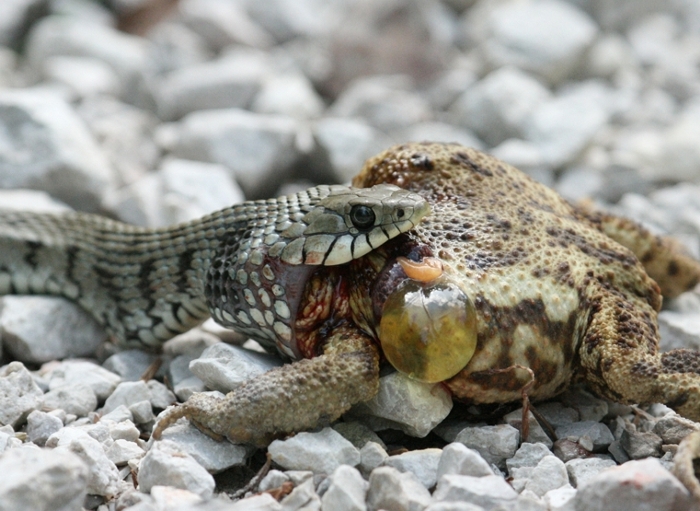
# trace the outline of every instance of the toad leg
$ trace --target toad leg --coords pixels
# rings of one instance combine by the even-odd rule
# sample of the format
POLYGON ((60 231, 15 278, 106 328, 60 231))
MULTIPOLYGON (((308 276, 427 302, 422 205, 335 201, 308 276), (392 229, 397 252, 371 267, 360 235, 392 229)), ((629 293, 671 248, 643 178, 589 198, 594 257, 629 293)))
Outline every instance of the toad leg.
POLYGON ((621 295, 610 292, 593 304, 590 322, 579 349, 584 379, 596 392, 617 402, 643 404, 662 403, 672 408, 685 417, 696 421, 700 420, 700 352, 694 350, 678 349, 663 354, 658 352, 658 330, 656 324, 656 313, 642 298, 632 303, 621 295))
POLYGON ((158 423, 153 433, 154 438, 159 438, 162 431, 181 417, 185 417, 206 434, 215 438, 227 437, 231 442, 266 444, 279 434, 290 433, 313 428, 336 420, 354 404, 371 399, 378 392, 379 364, 379 355, 376 347, 369 337, 350 327, 339 327, 334 330, 325 346, 323 354, 315 358, 301 360, 269 371, 245 383, 222 398, 200 393, 192 396, 184 404, 166 411, 165 415, 158 423))
POLYGON ((646 272, 656 281, 665 297, 672 298, 695 287, 700 281, 700 263, 691 257, 685 248, 676 240, 668 237, 655 235, 639 224, 631 220, 591 209, 583 205, 577 205, 577 211, 606 235, 632 251, 643 265, 646 272))

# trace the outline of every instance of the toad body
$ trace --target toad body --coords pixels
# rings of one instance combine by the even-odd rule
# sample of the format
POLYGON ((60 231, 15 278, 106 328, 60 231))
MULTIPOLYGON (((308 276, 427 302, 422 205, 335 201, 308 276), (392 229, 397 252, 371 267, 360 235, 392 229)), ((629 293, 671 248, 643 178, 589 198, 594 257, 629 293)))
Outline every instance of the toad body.
POLYGON ((380 365, 385 363, 378 332, 387 299, 411 279, 401 259, 417 263, 437 259, 450 280, 467 296, 475 311, 476 346, 465 366, 443 382, 457 401, 480 404, 518 401, 525 386, 532 401, 549 398, 565 390, 573 380, 583 380, 595 393, 621 403, 664 403, 690 419, 700 420, 700 352, 683 349, 660 353, 657 315, 664 295, 672 297, 695 286, 700 276, 700 265, 669 239, 655 236, 629 220, 575 206, 516 169, 488 155, 455 144, 413 143, 394 147, 368 161, 352 184, 359 188, 389 183, 416 193, 428 200, 431 211, 418 225, 362 257, 343 265, 314 267, 305 274, 293 330, 294 349, 301 359, 252 379, 222 399, 200 394, 167 413, 156 428, 155 435, 183 415, 208 434, 236 441, 263 443, 278 434, 308 429, 337 418, 354 404, 370 399, 377 393, 380 365))

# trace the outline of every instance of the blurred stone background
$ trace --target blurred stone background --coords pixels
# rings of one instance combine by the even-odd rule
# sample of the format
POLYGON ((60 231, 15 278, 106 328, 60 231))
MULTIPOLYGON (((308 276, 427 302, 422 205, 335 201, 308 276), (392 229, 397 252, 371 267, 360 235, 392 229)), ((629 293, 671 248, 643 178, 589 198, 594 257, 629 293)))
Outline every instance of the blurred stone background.
POLYGON ((364 159, 394 143, 415 140, 455 141, 489 151, 553 187, 572 200, 588 198, 614 204, 658 229, 678 232, 697 254, 700 197, 693 183, 700 179, 700 1, 694 0, 182 0, 2 0, 0 14, 0 187, 38 192, 12 192, 2 201, 27 207, 47 208, 47 196, 77 209, 99 212, 138 224, 156 226, 193 218, 240 200, 268 197, 319 182, 347 182, 359 169, 364 159))
MULTIPOLYGON (((518 167, 573 201, 590 200, 679 238, 698 257, 700 250, 700 0, 0 0, 0 207, 56 211, 74 208, 152 227, 188 220, 241 201, 288 193, 315 183, 347 183, 367 158, 395 143, 424 140, 457 142, 485 150, 518 167)), ((576 390, 538 408, 564 440, 554 445, 531 418, 531 442, 519 445, 520 410, 504 416, 498 425, 472 424, 445 418, 453 404, 444 389, 419 385, 395 373, 383 375, 380 395, 331 428, 299 435, 269 448, 277 467, 258 486, 274 492, 287 483, 296 489, 280 503, 265 493, 234 505, 212 492, 241 488, 264 462, 264 455, 246 447, 212 441, 185 423, 168 431, 168 440, 152 446, 144 442, 158 413, 174 401, 207 389, 227 390, 281 361, 217 341, 232 335, 208 323, 166 344, 158 379, 140 380, 157 357, 137 350, 103 353, 104 333, 80 308, 57 297, 2 297, 0 305, 0 409, 0 505, 0 509, 192 510, 413 509, 478 511, 483 509, 564 510, 595 508, 597 498, 613 503, 610 509, 648 505, 658 509, 680 509, 688 494, 667 470, 680 438, 699 427, 658 404, 643 411, 610 403, 576 390), (414 440, 385 428, 388 419, 392 427, 429 440, 414 440), (620 463, 614 476, 603 470, 620 463), (134 489, 137 470, 142 492, 134 489)), ((668 305, 659 318, 664 349, 700 346, 700 294, 688 293, 668 305)))

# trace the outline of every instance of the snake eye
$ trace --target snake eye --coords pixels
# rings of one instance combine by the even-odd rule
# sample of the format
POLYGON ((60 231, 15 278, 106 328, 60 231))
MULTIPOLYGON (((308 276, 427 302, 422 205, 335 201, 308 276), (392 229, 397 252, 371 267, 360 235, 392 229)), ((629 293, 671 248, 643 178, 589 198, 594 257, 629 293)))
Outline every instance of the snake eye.
POLYGON ((365 229, 373 226, 376 218, 374 211, 369 206, 363 205, 356 205, 351 208, 350 214, 350 218, 354 226, 359 229, 365 229))

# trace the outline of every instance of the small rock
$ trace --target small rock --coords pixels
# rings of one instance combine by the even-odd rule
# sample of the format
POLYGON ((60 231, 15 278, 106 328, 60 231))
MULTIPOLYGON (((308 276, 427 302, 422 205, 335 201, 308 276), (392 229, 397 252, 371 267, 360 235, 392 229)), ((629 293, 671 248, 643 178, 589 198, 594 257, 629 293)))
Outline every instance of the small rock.
MULTIPOLYGON (((130 184, 151 171, 157 164, 161 156, 159 149, 153 139, 157 120, 153 114, 107 96, 95 96, 82 101, 78 109, 78 113, 88 126, 117 174, 119 184, 130 184)), ((108 195, 104 199, 107 203, 108 195)))
MULTIPOLYGON (((26 90, 4 90, 0 95, 0 125, 3 133, 16 133, 12 138, 3 137, 0 155, 0 175, 5 188, 31 188, 43 190, 67 204, 79 209, 97 212, 102 196, 114 180, 112 171, 84 124, 69 105, 57 95, 26 90), (27 153, 27 147, 34 147, 38 142, 46 150, 40 154, 34 152, 27 153)), ((51 316, 55 319, 61 316, 51 316)))
POLYGON ((358 117, 366 119, 369 124, 386 132, 394 130, 403 129, 415 124, 432 120, 432 114, 429 104, 420 96, 409 89, 413 88, 407 76, 381 76, 379 77, 359 78, 350 84, 338 97, 330 109, 331 114, 341 117, 358 117))
POLYGON ((513 476, 513 470, 525 467, 536 467, 539 462, 545 457, 551 455, 552 453, 548 447, 541 443, 523 443, 516 452, 515 455, 506 460, 506 466, 510 475, 513 476))
POLYGON ((650 432, 631 431, 630 429, 625 428, 620 437, 620 445, 630 457, 631 459, 636 460, 651 457, 661 457, 661 453, 662 439, 657 434, 650 432))
POLYGON ((349 442, 333 429, 327 427, 316 433, 302 432, 286 440, 274 440, 267 449, 273 460, 284 468, 294 470, 312 470, 316 473, 330 474, 340 465, 357 466, 360 462, 360 452, 349 442))
POLYGON ((163 486, 155 486, 151 488, 151 496, 157 509, 173 509, 175 508, 196 509, 197 504, 203 502, 202 497, 190 491, 182 489, 163 486))
POLYGON ((290 494, 284 497, 280 503, 282 507, 282 511, 295 511, 300 510, 317 511, 321 511, 321 501, 314 488, 313 479, 310 478, 295 487, 290 494))
POLYGON ((431 501, 431 496, 427 489, 410 472, 402 473, 391 467, 380 467, 371 472, 369 479, 369 487, 367 495, 367 508, 371 511, 377 511, 381 509, 396 511, 419 511, 426 507, 431 501))
POLYGON ((299 156, 296 145, 298 125, 294 119, 285 116, 257 114, 237 109, 222 109, 194 112, 183 118, 177 130, 178 141, 173 150, 173 155, 177 157, 223 164, 230 170, 248 198, 266 197, 275 192, 278 183, 284 181, 284 173, 291 169, 299 156))
POLYGON ((566 78, 581 65, 587 49, 594 41, 598 32, 596 24, 582 11, 573 5, 563 1, 548 0, 532 3, 511 3, 499 4, 483 19, 478 20, 486 25, 478 28, 485 36, 480 49, 490 68, 513 65, 535 73, 553 84, 557 84, 566 78))
POLYGON ((144 39, 126 34, 106 24, 95 23, 77 16, 63 16, 56 15, 45 17, 33 26, 27 38, 26 57, 29 67, 37 75, 47 58, 58 55, 68 55, 92 58, 104 62, 116 73, 120 80, 120 87, 125 97, 137 100, 139 87, 148 63, 147 55, 149 42, 144 39))
POLYGON ((357 469, 345 465, 341 465, 329 476, 330 484, 328 488, 321 498, 321 504, 324 511, 364 511, 368 508, 365 503, 367 493, 369 485, 362 477, 357 469))
POLYGON ((42 411, 34 410, 28 415, 26 431, 30 442, 43 447, 49 437, 56 432, 63 428, 63 423, 58 417, 42 411))
POLYGON ((450 113, 456 123, 470 129, 490 145, 494 146, 510 138, 523 138, 525 134, 526 120, 543 103, 550 98, 551 94, 538 80, 516 68, 507 66, 492 72, 464 92, 450 108, 450 113))
MULTIPOLYGON (((565 463, 571 460, 589 457, 592 453, 590 450, 585 448, 576 441, 566 438, 555 441, 551 452, 565 463)), ((612 445, 618 442, 614 440, 607 449, 611 452, 612 445)), ((584 443, 591 444, 587 439, 584 443)))
POLYGON ((103 363, 103 367, 109 371, 120 376, 123 381, 138 381, 141 377, 156 360, 158 356, 136 349, 127 350, 121 351, 111 356, 103 363))
POLYGON ((370 415, 389 420, 393 422, 395 427, 412 436, 421 437, 425 436, 448 415, 452 407, 452 401, 448 392, 439 385, 426 384, 412 380, 398 372, 394 372, 380 378, 378 394, 370 400, 353 407, 351 414, 362 415, 370 415))
POLYGON ((60 213, 72 210, 67 205, 53 198, 47 193, 42 191, 23 189, 15 190, 0 190, 0 207, 17 211, 28 211, 60 213))
POLYGON ((559 402, 555 401, 537 405, 537 410, 547 421, 554 428, 573 422, 577 422, 579 419, 579 413, 574 408, 566 407, 559 402))
POLYGON ((480 506, 486 510, 496 509, 500 506, 507 509, 516 501, 518 494, 501 476, 493 475, 481 477, 475 477, 452 474, 448 474, 441 477, 433 495, 434 501, 466 502, 480 506))
POLYGON ((176 120, 191 112, 212 109, 239 108, 248 108, 256 93, 260 90, 263 80, 271 71, 263 55, 255 52, 240 52, 216 60, 188 66, 170 73, 162 82, 156 94, 159 116, 166 121, 176 120))
MULTIPOLYGON (((100 442, 88 435, 79 435, 62 445, 56 449, 67 450, 78 455, 89 469, 88 476, 87 490, 89 494, 100 495, 109 498, 113 497, 117 494, 118 481, 120 480, 119 471, 113 462, 109 460, 100 442)), ((53 436, 47 440, 47 446, 52 442, 53 436)))
POLYGON ((390 144, 388 137, 362 119, 334 117, 326 117, 313 123, 312 130, 315 142, 315 151, 312 155, 311 165, 315 174, 335 182, 348 182, 362 166, 363 162, 390 144))
POLYGON ((148 380, 147 385, 150 394, 150 398, 149 400, 153 408, 163 410, 176 402, 176 398, 172 391, 171 391, 162 383, 156 380, 148 380))
POLYGON ((290 481, 290 477, 286 473, 275 469, 271 469, 260 482, 258 486, 258 490, 262 492, 266 492, 273 489, 279 488, 286 482, 290 481))
POLYGON ((105 452, 109 460, 119 467, 124 465, 131 460, 136 460, 142 458, 146 454, 145 450, 136 443, 135 442, 123 439, 117 439, 112 444, 105 452))
POLYGON ((540 497, 544 496, 547 492, 569 484, 569 479, 566 467, 560 459, 553 455, 549 455, 542 458, 535 467, 531 467, 513 468, 511 472, 513 479, 511 483, 513 487, 516 491, 528 490, 540 497))
POLYGON ((649 511, 658 511, 690 509, 692 502, 689 492, 657 459, 650 459, 630 461, 622 465, 604 470, 579 487, 574 499, 575 511, 591 511, 603 509, 609 509, 649 511))
POLYGON ((656 422, 653 428, 653 432, 661 437, 664 444, 678 444, 689 434, 700 429, 697 423, 673 413, 663 417, 656 422))
POLYGON ((138 381, 125 381, 119 384, 111 395, 108 397, 102 410, 104 414, 109 413, 121 405, 125 405, 129 409, 133 405, 146 400, 150 405, 151 393, 146 382, 140 380, 138 381))
POLYGON ((121 84, 118 75, 105 63, 93 58, 64 56, 54 56, 47 59, 44 63, 42 74, 44 78, 51 82, 57 83, 67 87, 77 98, 82 99, 97 95, 119 96, 121 84))
MULTIPOLYGON (((700 135, 700 121, 697 120, 697 112, 693 115, 687 115, 676 122, 666 131, 660 162, 669 161, 669 166, 663 176, 672 176, 675 181, 696 181, 700 175, 700 149, 692 141, 697 140, 700 135)), ((656 177, 661 177, 658 173, 656 177)))
POLYGON ((116 374, 103 368, 92 362, 81 360, 65 360, 57 364, 52 364, 50 367, 42 368, 40 374, 49 380, 49 389, 53 390, 64 385, 80 382, 90 386, 99 401, 103 401, 112 393, 121 381, 121 378, 116 374))
POLYGON ((364 424, 354 421, 348 422, 338 422, 332 425, 332 428, 341 434, 345 438, 351 442, 356 448, 361 449, 369 442, 376 443, 380 445, 384 450, 386 446, 376 433, 364 424))
POLYGON ((105 413, 101 416, 101 420, 107 420, 112 421, 116 423, 120 423, 124 421, 130 421, 133 419, 133 415, 126 405, 119 405, 110 412, 109 413, 105 413))
POLYGON ((215 486, 215 481, 211 475, 189 455, 180 450, 177 445, 169 441, 160 441, 153 444, 153 445, 141 462, 139 472, 139 490, 148 493, 155 485, 172 486, 190 491, 206 499, 212 497, 215 486))
POLYGON ((382 465, 383 463, 389 456, 383 446, 375 442, 369 441, 360 450, 361 459, 360 468, 363 474, 368 476, 374 469, 382 465))
POLYGON ((42 363, 52 360, 70 357, 90 356, 107 339, 104 329, 85 311, 77 305, 63 298, 44 296, 5 296, 1 298, 0 330, 5 348, 18 360, 33 363, 42 363))
POLYGON ((203 38, 211 48, 218 51, 232 44, 242 44, 248 46, 261 48, 270 47, 273 43, 273 39, 263 29, 250 19, 242 5, 232 2, 222 2, 218 0, 186 0, 179 3, 178 7, 179 15, 183 22, 203 38))
POLYGON ((433 502, 426 507, 423 511, 483 511, 485 508, 470 503, 464 502, 433 502))
POLYGON ((383 465, 395 468, 401 472, 412 472, 416 477, 427 489, 431 489, 437 483, 437 469, 442 453, 442 449, 432 448, 415 450, 397 455, 390 456, 384 461, 383 465))
POLYGON ((132 414, 134 422, 137 424, 148 424, 152 422, 155 418, 150 400, 143 400, 129 405, 129 409, 132 414))
POLYGON ((167 159, 159 169, 162 182, 162 226, 172 225, 196 219, 215 211, 243 202, 245 198, 242 191, 231 177, 226 168, 222 165, 178 159, 167 159))
POLYGON ((302 73, 285 73, 276 74, 265 79, 251 106, 251 111, 267 114, 279 114, 301 119, 308 119, 315 118, 321 115, 325 107, 324 102, 314 89, 312 83, 302 73))
POLYGON ((593 452, 604 452, 614 439, 614 438, 608 427, 604 424, 592 421, 582 421, 558 427, 556 431, 557 438, 561 439, 565 438, 576 442, 586 449, 593 452))
POLYGON ((201 356, 191 362, 189 366, 192 373, 203 381, 210 389, 228 392, 236 388, 246 381, 283 364, 281 360, 275 356, 259 353, 236 346, 223 343, 218 343, 205 349, 201 356))
POLYGON ((210 473, 215 474, 234 466, 243 466, 252 450, 249 446, 217 441, 202 433, 188 422, 180 422, 173 425, 163 432, 162 439, 170 441, 177 445, 180 450, 190 455, 203 467, 210 473))
POLYGON ((9 425, 15 428, 23 423, 31 412, 40 408, 43 393, 37 385, 29 372, 21 362, 12 362, 6 366, 0 368, 0 425, 9 425))
POLYGON ((604 470, 610 467, 616 466, 615 460, 593 457, 591 458, 585 458, 573 459, 565 463, 571 484, 575 487, 580 487, 590 479, 596 476, 604 470))
POLYGON ((596 397, 579 387, 576 387, 562 395, 562 403, 578 411, 580 421, 589 421, 600 422, 608 413, 609 409, 607 400, 596 397))
POLYGON ((546 164, 555 167, 574 162, 590 144, 594 136, 605 126, 610 116, 608 105, 609 91, 602 85, 596 82, 582 82, 544 103, 526 119, 525 138, 531 142, 540 150, 546 164))
MULTIPOLYGON (((283 511, 281 506, 270 494, 260 494, 262 495, 257 495, 243 499, 220 511, 283 511)), ((218 511, 209 507, 210 511, 218 511)), ((206 504, 210 507, 212 501, 206 504)))
POLYGON ((503 466, 506 459, 513 457, 518 447, 519 439, 520 434, 518 430, 508 425, 497 425, 493 426, 468 427, 457 435, 454 442, 459 442, 479 452, 486 462, 499 466, 503 466))
POLYGON ((437 469, 437 477, 438 481, 444 474, 451 474, 466 475, 476 477, 494 475, 493 471, 489 465, 476 450, 468 448, 464 444, 455 442, 449 444, 443 448, 437 469))
POLYGON ((76 415, 78 417, 85 417, 97 408, 97 398, 91 387, 83 383, 68 383, 62 386, 58 386, 43 395, 43 409, 48 411, 58 409, 64 410, 67 413, 76 415))
POLYGON ((544 501, 547 511, 574 511, 574 502, 573 500, 577 492, 576 489, 570 486, 563 486, 561 487, 550 491, 545 494, 542 500, 544 501))
POLYGON ((13 511, 23 509, 30 509, 38 511, 69 511, 81 509, 88 490, 88 468, 80 458, 71 452, 64 450, 29 448, 14 448, 0 455, 0 473, 4 474, 0 481, 0 511, 13 511))
MULTIPOLYGON (((534 443, 541 443, 550 448, 552 447, 553 443, 531 411, 528 413, 529 429, 529 433, 527 439, 524 439, 523 442, 534 443)), ((521 431, 522 421, 522 408, 520 408, 503 416, 503 420, 504 422, 521 431)))

